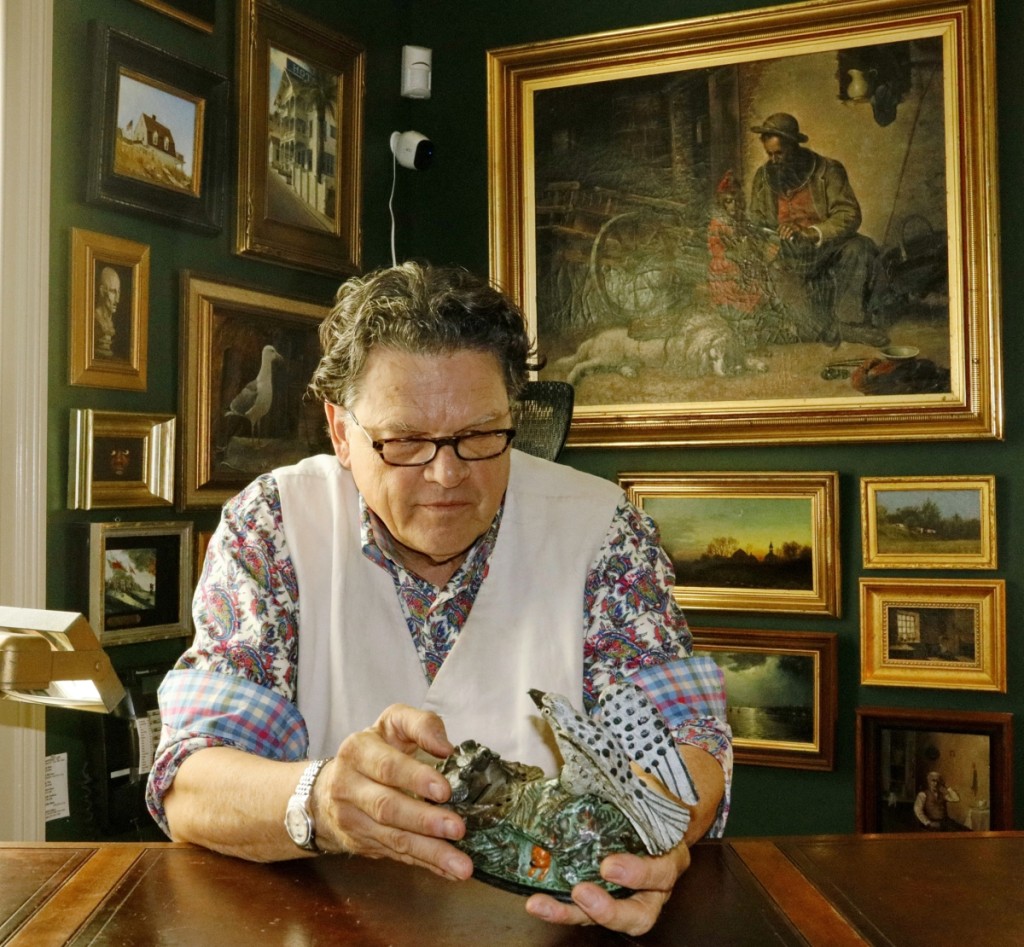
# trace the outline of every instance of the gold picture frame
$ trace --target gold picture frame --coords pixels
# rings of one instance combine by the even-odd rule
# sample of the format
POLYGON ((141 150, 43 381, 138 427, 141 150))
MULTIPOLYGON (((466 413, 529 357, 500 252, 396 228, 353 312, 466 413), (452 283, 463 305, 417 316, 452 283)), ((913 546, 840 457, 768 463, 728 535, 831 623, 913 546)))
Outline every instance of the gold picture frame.
POLYGON ((733 733, 734 756, 737 763, 826 771, 834 769, 838 695, 837 634, 712 628, 693 629, 694 653, 709 655, 723 671, 727 696, 727 718, 733 733))
POLYGON ((182 271, 181 282, 180 414, 182 421, 178 509, 218 507, 260 474, 330 448, 322 406, 305 397, 306 386, 320 358, 318 328, 329 308, 317 302, 272 293, 253 286, 182 271))
POLYGON ((1007 692, 1006 637, 1006 596, 1004 580, 956 580, 861 579, 861 684, 869 685, 1007 692))
POLYGON ((361 271, 361 169, 365 55, 363 46, 315 21, 268 0, 239 0, 237 8, 238 176, 235 253, 342 277, 361 271))
POLYGON ((865 568, 942 569, 996 569, 997 563, 995 477, 991 475, 929 477, 861 477, 861 508, 863 563, 865 568))
POLYGON ((495 49, 487 53, 491 272, 521 305, 548 361, 539 378, 567 378, 576 387, 569 447, 907 440, 1000 439, 1003 429, 996 134, 993 0, 840 0, 795 4, 495 49), (711 234, 720 192, 730 191, 745 200, 766 159, 759 136, 767 118, 783 111, 796 119, 796 134, 842 165, 861 202, 859 232, 872 276, 860 284, 863 325, 837 320, 826 286, 815 304, 811 276, 786 266, 785 238, 758 230, 752 215, 732 233, 744 237, 717 253, 711 234), (796 282, 814 318, 830 320, 809 330, 791 303, 796 282), (754 296, 717 296, 727 279, 750 282, 754 296), (853 83, 852 69, 871 79, 871 95, 853 83), (924 176, 944 183, 925 198, 924 176))
POLYGON ((208 34, 214 31, 216 16, 216 0, 169 0, 136 0, 136 2, 155 10, 184 24, 208 34))
POLYGON ((71 385, 145 392, 147 385, 150 250, 146 244, 72 227, 71 236, 71 281, 69 333, 70 342, 69 381, 71 385))
POLYGON ((630 500, 658 523, 662 544, 676 569, 675 597, 684 610, 707 609, 839 616, 840 612, 840 558, 838 542, 838 473, 832 472, 708 472, 691 473, 641 472, 620 474, 618 480, 630 500))
POLYGON ((190 605, 192 590, 192 523, 188 522, 89 523, 89 616, 103 646, 188 636, 191 628, 190 605))
POLYGON ((173 504, 174 488, 175 419, 174 415, 73 409, 70 413, 69 446, 68 509, 80 509, 169 506, 173 504))

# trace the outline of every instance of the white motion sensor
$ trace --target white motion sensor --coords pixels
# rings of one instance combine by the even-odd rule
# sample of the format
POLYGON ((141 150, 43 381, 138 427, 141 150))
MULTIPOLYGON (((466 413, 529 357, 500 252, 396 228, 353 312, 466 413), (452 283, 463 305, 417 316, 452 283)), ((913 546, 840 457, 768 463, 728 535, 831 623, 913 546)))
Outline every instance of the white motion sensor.
POLYGON ((432 165, 434 153, 432 141, 422 134, 416 131, 396 132, 392 133, 390 140, 391 150, 400 166, 414 170, 426 170, 432 165))

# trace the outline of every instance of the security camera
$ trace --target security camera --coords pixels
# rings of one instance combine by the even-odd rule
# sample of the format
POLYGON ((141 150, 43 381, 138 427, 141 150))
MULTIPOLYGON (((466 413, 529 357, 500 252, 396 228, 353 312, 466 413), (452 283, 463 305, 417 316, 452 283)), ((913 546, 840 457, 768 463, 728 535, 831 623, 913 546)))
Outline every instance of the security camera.
POLYGON ((416 170, 427 170, 432 164, 434 153, 432 141, 419 132, 414 131, 400 132, 392 132, 390 140, 391 150, 400 165, 406 168, 416 170))

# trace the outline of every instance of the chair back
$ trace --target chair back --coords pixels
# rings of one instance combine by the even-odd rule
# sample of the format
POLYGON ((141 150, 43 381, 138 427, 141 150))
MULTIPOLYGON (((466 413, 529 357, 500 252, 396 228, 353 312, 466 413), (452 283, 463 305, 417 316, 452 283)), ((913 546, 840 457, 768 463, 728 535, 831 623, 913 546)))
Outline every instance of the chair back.
POLYGON ((511 406, 512 422, 517 432, 513 444, 517 449, 548 460, 556 460, 567 438, 573 411, 574 389, 568 382, 556 381, 529 381, 518 398, 511 406))

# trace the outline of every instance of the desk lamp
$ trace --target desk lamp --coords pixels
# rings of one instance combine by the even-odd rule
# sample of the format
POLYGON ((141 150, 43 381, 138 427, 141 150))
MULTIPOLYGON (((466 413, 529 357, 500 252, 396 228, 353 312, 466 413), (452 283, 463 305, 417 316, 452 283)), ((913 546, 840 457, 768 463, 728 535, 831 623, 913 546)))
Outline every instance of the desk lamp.
POLYGON ((88 621, 80 613, 0 606, 0 695, 6 698, 57 707, 106 713, 113 712, 125 697, 125 691, 88 621))

